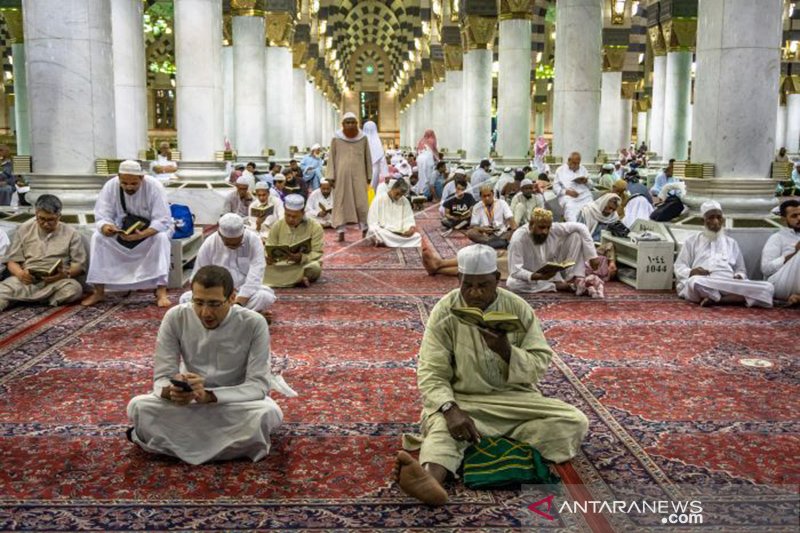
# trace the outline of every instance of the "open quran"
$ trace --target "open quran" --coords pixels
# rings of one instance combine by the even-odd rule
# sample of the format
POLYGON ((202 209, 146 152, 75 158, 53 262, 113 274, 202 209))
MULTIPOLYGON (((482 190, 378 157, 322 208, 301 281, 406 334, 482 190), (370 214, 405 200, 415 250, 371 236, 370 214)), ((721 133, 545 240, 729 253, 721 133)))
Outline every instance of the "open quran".
POLYGON ((496 311, 491 311, 484 313, 481 309, 473 307, 452 307, 451 312, 464 323, 486 329, 502 331, 507 333, 524 332, 526 329, 519 318, 514 314, 496 311))
POLYGON ((251 216, 258 218, 265 218, 273 214, 274 210, 274 205, 269 206, 252 206, 250 209, 251 216))
POLYGON ((297 243, 290 245, 265 245, 265 256, 275 262, 281 262, 288 261, 290 255, 299 253, 306 254, 311 251, 311 237, 297 243))
POLYGON ((542 266, 536 273, 542 276, 546 279, 550 279, 558 273, 571 267, 575 265, 575 261, 566 261, 562 263, 553 262, 549 262, 542 266))
POLYGON ((33 270, 28 270, 32 277, 33 276, 35 280, 39 281, 43 279, 54 275, 59 272, 63 264, 61 259, 58 259, 55 263, 50 269, 46 270, 38 270, 40 269, 33 270))

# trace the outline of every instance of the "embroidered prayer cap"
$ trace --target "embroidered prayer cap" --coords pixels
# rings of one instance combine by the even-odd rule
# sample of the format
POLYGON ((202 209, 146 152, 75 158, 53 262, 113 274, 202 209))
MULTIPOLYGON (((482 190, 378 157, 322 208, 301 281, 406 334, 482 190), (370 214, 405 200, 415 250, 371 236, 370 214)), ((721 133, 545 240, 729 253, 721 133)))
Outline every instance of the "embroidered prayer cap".
POLYGON ((267 183, 259 181, 255 186, 254 189, 257 190, 269 190, 269 187, 267 183))
POLYGON ((221 236, 228 238, 234 238, 242 236, 244 232, 244 221, 240 215, 233 213, 225 213, 219 220, 219 232, 221 236))
POLYGON ((536 207, 532 212, 531 217, 531 221, 535 223, 541 221, 552 222, 553 218, 553 213, 549 210, 540 207, 536 207))
POLYGON ((705 216, 709 211, 716 210, 722 212, 721 206, 719 202, 712 200, 704 202, 701 206, 700 211, 701 211, 701 215, 705 217, 705 216))
POLYGON ((119 164, 118 175, 131 175, 142 176, 145 174, 141 166, 138 161, 132 160, 126 160, 119 164))
POLYGON ((463 248, 457 253, 458 272, 467 275, 479 275, 492 274, 497 271, 497 254, 494 248, 482 244, 475 244, 463 248))
POLYGON ((287 196, 284 200, 284 208, 290 210, 298 211, 303 209, 305 205, 305 199, 300 195, 296 194, 292 194, 287 196))
POLYGON ((533 181, 527 178, 524 178, 520 183, 520 187, 531 186, 533 186, 533 181))

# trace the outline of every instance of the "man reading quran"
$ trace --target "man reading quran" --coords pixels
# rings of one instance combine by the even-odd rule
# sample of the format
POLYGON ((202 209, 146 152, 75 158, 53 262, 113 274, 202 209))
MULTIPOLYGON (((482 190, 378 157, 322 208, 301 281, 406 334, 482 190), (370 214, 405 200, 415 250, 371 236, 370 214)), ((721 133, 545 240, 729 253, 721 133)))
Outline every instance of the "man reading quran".
POLYGON ((419 355, 417 378, 423 404, 421 440, 407 437, 404 448, 420 448, 419 462, 405 451, 399 451, 393 475, 403 491, 427 504, 443 505, 449 498, 442 484, 448 476, 455 475, 469 446, 484 437, 504 436, 530 445, 549 461, 565 462, 575 455, 588 428, 588 420, 582 412, 563 401, 542 396, 536 385, 547 369, 553 355, 531 307, 519 297, 498 287, 497 254, 491 247, 479 244, 462 248, 457 255, 461 287, 445 295, 433 309, 427 323, 419 355), (492 311, 514 315, 522 323, 522 330, 507 333, 502 329, 480 328, 456 316, 452 308, 476 307, 485 313, 492 311))
POLYGON ((305 202, 302 196, 294 194, 286 197, 284 203, 284 218, 276 223, 271 230, 266 244, 267 252, 267 266, 263 282, 270 287, 286 287, 299 286, 308 287, 320 277, 322 269, 321 259, 323 254, 323 230, 319 223, 306 217, 304 212, 305 202), (275 255, 269 253, 270 247, 279 247, 286 250, 285 258, 277 261, 275 255), (308 240, 308 246, 301 249, 292 249, 308 240))

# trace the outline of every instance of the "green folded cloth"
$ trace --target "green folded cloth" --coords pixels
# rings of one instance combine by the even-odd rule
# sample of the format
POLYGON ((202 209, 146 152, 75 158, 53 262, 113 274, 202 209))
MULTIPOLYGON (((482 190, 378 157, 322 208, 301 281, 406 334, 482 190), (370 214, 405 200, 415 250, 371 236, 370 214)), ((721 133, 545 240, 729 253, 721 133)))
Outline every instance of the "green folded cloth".
POLYGON ((504 437, 482 437, 479 443, 471 446, 466 450, 463 466, 463 477, 466 487, 475 489, 500 488, 523 484, 552 484, 560 482, 560 478, 551 472, 540 454, 528 444, 504 437))

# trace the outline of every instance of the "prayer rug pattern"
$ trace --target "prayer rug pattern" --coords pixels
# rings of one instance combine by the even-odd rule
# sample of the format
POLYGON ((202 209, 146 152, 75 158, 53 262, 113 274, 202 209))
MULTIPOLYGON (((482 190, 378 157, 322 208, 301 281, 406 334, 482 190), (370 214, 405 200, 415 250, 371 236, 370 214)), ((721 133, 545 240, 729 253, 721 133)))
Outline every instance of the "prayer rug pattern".
MULTIPOLYGON (((342 246, 327 231, 324 279, 310 289, 280 290, 272 328, 273 366, 300 395, 297 399, 275 398, 285 413, 285 424, 273 438, 273 452, 261 463, 239 461, 191 467, 176 460, 148 455, 124 440, 126 401, 151 386, 153 345, 163 311, 153 307, 150 293, 114 298, 94 308, 17 308, 0 314, 0 530, 330 530, 335 529, 477 531, 601 531, 666 530, 649 518, 602 511, 560 515, 551 521, 525 509, 547 494, 515 491, 473 491, 451 484, 452 503, 437 510, 414 504, 387 481, 402 433, 416 432, 420 406, 415 379, 416 355, 427 315, 442 294, 458 286, 455 278, 429 277, 421 268, 419 251, 375 249, 360 243, 353 229, 342 246)), ((794 531, 797 525, 780 519, 797 501, 774 495, 774 487, 796 487, 800 481, 799 364, 795 342, 800 316, 797 310, 702 309, 664 293, 638 293, 620 284, 610 284, 605 301, 554 293, 529 297, 557 355, 541 386, 543 393, 577 405, 590 418, 590 432, 577 458, 557 469, 573 497, 585 500, 636 499, 644 492, 653 499, 701 499, 706 524, 720 531, 794 531)), ((426 211, 417 219, 442 257, 453 257, 463 238, 441 238, 437 220, 426 211)))

